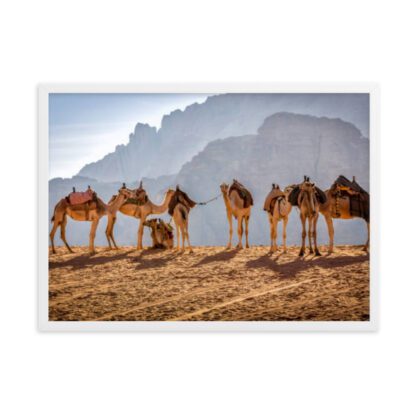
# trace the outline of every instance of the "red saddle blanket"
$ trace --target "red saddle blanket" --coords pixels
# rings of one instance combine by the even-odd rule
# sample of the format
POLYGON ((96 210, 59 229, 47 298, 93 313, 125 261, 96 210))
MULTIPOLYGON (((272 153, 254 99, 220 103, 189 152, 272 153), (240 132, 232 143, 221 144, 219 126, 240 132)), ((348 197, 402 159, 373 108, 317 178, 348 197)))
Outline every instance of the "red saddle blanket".
POLYGON ((88 190, 84 192, 73 192, 69 194, 69 201, 71 205, 82 204, 93 200, 93 192, 92 190, 88 190))

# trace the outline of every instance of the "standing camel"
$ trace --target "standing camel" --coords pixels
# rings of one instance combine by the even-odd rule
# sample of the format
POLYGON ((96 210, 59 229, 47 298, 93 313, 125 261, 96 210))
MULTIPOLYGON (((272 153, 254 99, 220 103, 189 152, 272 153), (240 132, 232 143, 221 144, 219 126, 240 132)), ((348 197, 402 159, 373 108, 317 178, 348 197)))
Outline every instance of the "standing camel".
POLYGON ((237 219, 238 227, 238 237, 239 241, 236 248, 240 249, 243 247, 242 243, 243 227, 243 221, 245 222, 245 226, 246 248, 249 248, 248 237, 248 228, 251 210, 251 206, 253 205, 253 199, 249 191, 245 187, 235 180, 231 186, 225 183, 221 184, 220 187, 223 197, 226 209, 227 217, 229 225, 229 241, 226 248, 230 249, 232 245, 233 227, 232 220, 232 216, 237 219))
POLYGON ((177 186, 169 204, 169 208, 168 212, 173 218, 175 223, 177 238, 177 251, 185 251, 185 241, 187 241, 190 253, 194 252, 193 251, 190 243, 188 230, 189 214, 190 211, 197 203, 190 199, 188 195, 184 192, 180 190, 179 186, 177 186), (181 250, 180 243, 180 234, 182 237, 182 248, 181 250))
POLYGON ((321 256, 317 244, 317 232, 316 230, 319 213, 319 202, 324 203, 326 200, 325 194, 311 182, 308 177, 305 177, 303 183, 294 187, 288 197, 290 203, 299 207, 302 226, 302 245, 298 256, 303 256, 305 252, 306 226, 306 221, 308 221, 308 230, 309 250, 310 254, 315 253, 316 256, 321 256), (312 239, 313 241, 313 248, 312 245, 312 239))
POLYGON ((272 184, 272 189, 266 198, 264 206, 264 209, 268 214, 270 226, 270 237, 271 241, 270 252, 275 252, 278 248, 276 242, 278 238, 278 222, 283 221, 283 253, 287 253, 286 240, 286 230, 290 212, 291 212, 292 206, 288 200, 288 196, 293 188, 292 186, 288 186, 281 192, 279 185, 272 184))
POLYGON ((328 199, 324 204, 320 204, 320 212, 324 217, 327 225, 329 238, 329 247, 328 252, 333 254, 334 248, 334 230, 333 219, 345 219, 362 218, 366 221, 368 237, 363 250, 367 252, 369 248, 370 238, 370 223, 369 200, 369 195, 364 189, 359 186, 354 177, 352 182, 341 175, 325 193, 328 199))
MULTIPOLYGON (((142 239, 143 241, 144 224, 148 216, 154 214, 162 214, 167 211, 170 201, 175 191, 169 189, 165 194, 164 200, 161 205, 154 204, 148 197, 146 192, 143 188, 141 182, 139 188, 135 191, 135 195, 129 200, 122 204, 119 211, 125 215, 137 218, 139 219, 138 237, 137 250, 143 250, 142 239)), ((111 247, 111 243, 110 239, 114 241, 113 235, 114 225, 116 221, 116 212, 109 220, 106 231, 106 234, 110 249, 111 247)), ((116 249, 118 247, 114 244, 116 249)))
POLYGON ((128 198, 132 196, 132 192, 123 186, 123 187, 119 189, 118 193, 111 203, 106 204, 99 198, 89 202, 75 205, 70 203, 67 197, 62 199, 55 205, 54 214, 51 220, 54 223, 50 235, 52 253, 56 253, 54 242, 54 237, 57 229, 60 225, 61 231, 61 238, 68 250, 72 253, 73 251, 67 242, 65 233, 67 221, 67 216, 69 216, 73 219, 79 221, 91 221, 91 226, 89 238, 89 252, 94 255, 95 251, 94 242, 98 224, 100 220, 104 215, 108 215, 108 218, 111 218, 128 198))

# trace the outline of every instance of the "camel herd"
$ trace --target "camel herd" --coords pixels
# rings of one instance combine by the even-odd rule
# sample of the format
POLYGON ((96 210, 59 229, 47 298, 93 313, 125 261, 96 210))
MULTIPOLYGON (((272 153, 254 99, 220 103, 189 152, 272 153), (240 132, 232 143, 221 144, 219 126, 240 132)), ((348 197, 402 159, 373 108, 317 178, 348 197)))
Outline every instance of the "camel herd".
MULTIPOLYGON (((288 221, 294 206, 298 208, 302 229, 302 241, 299 256, 304 256, 306 247, 306 236, 308 236, 309 252, 319 257, 320 253, 317 243, 317 223, 319 214, 323 215, 327 224, 329 239, 329 254, 334 250, 334 234, 333 219, 351 219, 357 217, 364 218, 367 224, 368 238, 363 250, 368 251, 370 231, 369 210, 369 194, 356 183, 354 178, 351 182, 341 175, 326 192, 320 190, 306 175, 302 183, 288 186, 282 189, 274 183, 270 192, 265 198, 264 209, 267 213, 270 227, 270 252, 277 252, 278 223, 283 222, 283 252, 286 253, 286 230, 288 221), (308 223, 308 232, 305 230, 308 223)), ((176 249, 184 251, 186 243, 191 253, 192 249, 189 237, 188 226, 190 210, 198 204, 179 188, 167 190, 161 205, 154 204, 149 198, 141 183, 137 189, 128 189, 124 184, 106 205, 95 193, 92 199, 78 204, 72 204, 69 197, 61 199, 55 206, 50 237, 52 253, 56 253, 53 239, 59 226, 62 240, 69 252, 73 252, 67 241, 65 232, 68 216, 77 221, 90 221, 89 250, 92 255, 95 251, 94 242, 99 220, 106 215, 108 219, 106 232, 109 248, 117 248, 113 233, 118 211, 139 220, 137 243, 137 250, 143 250, 142 240, 145 225, 152 226, 153 222, 146 219, 151 215, 164 214, 167 210, 174 220, 176 231, 176 249)), ((224 183, 219 186, 224 201, 229 227, 228 249, 232 247, 233 225, 233 216, 237 221, 238 249, 243 248, 243 234, 245 230, 245 247, 249 248, 248 238, 250 214, 254 202, 249 190, 236 180, 230 185, 224 183)))

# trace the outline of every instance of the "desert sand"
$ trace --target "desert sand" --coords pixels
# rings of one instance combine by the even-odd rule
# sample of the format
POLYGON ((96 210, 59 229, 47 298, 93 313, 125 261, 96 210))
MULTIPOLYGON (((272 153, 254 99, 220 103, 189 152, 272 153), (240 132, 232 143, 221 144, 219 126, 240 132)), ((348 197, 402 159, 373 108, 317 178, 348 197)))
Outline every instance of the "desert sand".
POLYGON ((369 257, 359 246, 338 246, 335 253, 328 256, 323 250, 323 257, 307 256, 303 258, 297 257, 299 247, 289 247, 287 254, 277 253, 269 256, 267 247, 253 247, 249 249, 227 251, 222 247, 194 247, 194 253, 179 253, 171 251, 149 249, 139 252, 130 247, 110 251, 99 247, 97 255, 89 256, 86 247, 75 247, 73 255, 60 246, 56 255, 49 255, 49 320, 92 321, 128 321, 147 320, 196 321, 217 320, 236 321, 287 320, 340 321, 361 321, 369 319, 369 257))

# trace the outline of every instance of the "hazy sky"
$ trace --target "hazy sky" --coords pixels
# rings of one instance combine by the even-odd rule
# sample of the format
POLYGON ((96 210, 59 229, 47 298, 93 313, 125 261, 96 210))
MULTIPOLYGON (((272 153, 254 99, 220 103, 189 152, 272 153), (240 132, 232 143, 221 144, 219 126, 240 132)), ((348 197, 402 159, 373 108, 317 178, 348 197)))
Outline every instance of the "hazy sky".
POLYGON ((87 163, 95 161, 113 151, 116 145, 128 142, 129 133, 133 132, 137 122, 147 123, 152 126, 159 128, 163 116, 177 109, 182 109, 195 102, 203 103, 209 94, 99 94, 49 94, 49 178, 60 177, 72 177, 87 163))

